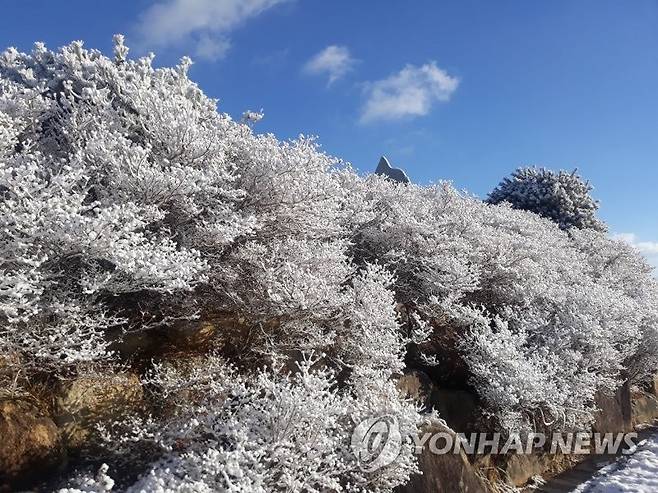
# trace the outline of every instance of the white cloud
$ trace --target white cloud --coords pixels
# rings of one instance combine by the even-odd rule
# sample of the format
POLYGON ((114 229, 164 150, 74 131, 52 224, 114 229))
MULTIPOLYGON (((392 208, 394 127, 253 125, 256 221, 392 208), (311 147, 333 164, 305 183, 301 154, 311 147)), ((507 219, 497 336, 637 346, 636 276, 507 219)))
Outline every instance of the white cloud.
POLYGON ((141 16, 137 28, 137 33, 144 48, 151 49, 181 45, 192 50, 197 57, 214 60, 224 57, 230 46, 229 33, 247 20, 254 17, 271 8, 288 0, 162 0, 149 7, 141 16))
POLYGON ((329 85, 342 77, 353 67, 355 60, 351 56, 348 48, 344 46, 330 45, 315 55, 304 65, 303 70, 305 73, 315 75, 328 75, 328 83, 329 85))
MULTIPOLYGON (((648 259, 649 263, 658 269, 658 242, 646 241, 641 241, 634 233, 621 233, 612 235, 613 239, 621 240, 633 246, 648 259)), ((656 273, 658 276, 658 271, 656 273)))
POLYGON ((202 59, 211 60, 217 60, 223 58, 230 48, 231 44, 229 40, 225 38, 218 38, 208 35, 202 35, 196 44, 195 55, 202 59))
POLYGON ((434 103, 448 101, 459 84, 459 79, 451 76, 444 70, 438 67, 434 61, 421 66, 407 65, 399 72, 394 74, 387 78, 367 84, 365 91, 367 99, 363 106, 360 118, 360 123, 367 123, 379 120, 394 120, 409 117, 423 116, 429 113, 434 103))

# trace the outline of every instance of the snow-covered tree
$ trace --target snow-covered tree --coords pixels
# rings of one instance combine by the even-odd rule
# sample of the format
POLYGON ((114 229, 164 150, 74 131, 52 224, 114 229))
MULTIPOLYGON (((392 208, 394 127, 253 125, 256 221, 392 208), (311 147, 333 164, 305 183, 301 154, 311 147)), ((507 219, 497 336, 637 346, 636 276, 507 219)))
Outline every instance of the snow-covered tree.
POLYGON ((586 426, 593 417, 595 392, 615 390, 633 364, 635 375, 654 371, 655 338, 657 333, 655 293, 656 283, 639 254, 592 229, 568 232, 535 214, 511 208, 509 204, 490 205, 458 192, 446 183, 428 187, 394 185, 374 177, 364 181, 346 181, 354 197, 355 258, 380 261, 394 271, 396 298, 412 313, 431 324, 430 342, 418 346, 424 359, 444 359, 459 352, 470 376, 469 380, 496 421, 507 431, 541 427, 576 428, 586 426))
POLYGON ((216 112, 215 103, 204 96, 186 77, 187 60, 175 69, 152 69, 149 58, 127 61, 121 36, 116 38, 116 60, 111 60, 77 42, 52 53, 39 43, 29 55, 10 49, 0 57, 0 110, 9 135, 0 163, 0 186, 4 193, 0 206, 0 244, 3 276, 2 305, 3 326, 0 341, 3 350, 23 354, 30 363, 58 366, 105 357, 104 329, 123 323, 121 316, 107 313, 104 307, 111 298, 129 293, 188 292, 205 281, 210 264, 201 252, 210 242, 213 251, 229 244, 236 235, 252 229, 252 218, 238 216, 235 205, 245 194, 235 186, 235 168, 227 158, 222 137, 228 128, 238 133, 244 130, 216 112))
POLYGON ((599 205, 591 196, 592 186, 586 182, 574 171, 570 173, 563 171, 557 173, 543 168, 529 167, 523 167, 517 169, 510 177, 506 177, 488 196, 488 202, 494 204, 509 202, 514 208, 531 211, 556 222, 562 229, 568 229, 573 227, 581 229, 586 228, 602 231, 606 231, 606 226, 596 216, 599 205))
MULTIPOLYGON (((343 487, 388 491, 406 480, 416 465, 410 449, 405 449, 397 463, 376 475, 363 475, 346 446, 355 424, 382 411, 397 416, 405 432, 414 433, 421 418, 413 404, 402 400, 391 378, 403 368, 405 338, 400 331, 390 273, 376 262, 355 264, 350 260, 351 236, 347 192, 341 181, 354 173, 320 151, 314 140, 305 137, 282 143, 272 135, 255 135, 249 125, 231 120, 187 78, 189 59, 174 68, 153 68, 152 57, 131 60, 120 36, 115 38, 114 60, 77 42, 53 52, 38 43, 29 55, 9 48, 0 58, 0 114, 3 138, 0 150, 0 246, 2 277, 0 296, 0 351, 16 355, 16 371, 72 372, 82 364, 101 364, 114 356, 107 350, 118 330, 167 330, 170 321, 216 312, 231 313, 241 322, 219 331, 215 344, 234 360, 225 367, 203 360, 191 370, 225 386, 208 388, 200 402, 187 396, 171 427, 167 417, 154 415, 152 429, 134 422, 133 433, 148 429, 161 430, 160 454, 142 482, 157 491, 159 481, 193 490, 238 484, 250 490, 285 488, 295 491, 343 487), (312 371, 302 357, 309 352, 323 355, 312 371), (187 432, 193 441, 183 452, 166 444, 187 442, 187 432), (248 367, 271 365, 256 375, 248 367)), ((82 476, 76 484, 88 489, 110 485, 103 471, 101 480, 82 476)), ((190 375, 172 377, 181 386, 190 375)))

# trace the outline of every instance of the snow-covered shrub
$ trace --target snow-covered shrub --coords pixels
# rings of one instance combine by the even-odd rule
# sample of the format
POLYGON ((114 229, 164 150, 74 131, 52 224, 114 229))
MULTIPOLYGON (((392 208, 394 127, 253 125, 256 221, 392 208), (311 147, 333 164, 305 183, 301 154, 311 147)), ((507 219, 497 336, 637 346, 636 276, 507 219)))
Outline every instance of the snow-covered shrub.
POLYGON ((458 192, 446 183, 428 187, 394 185, 375 178, 364 181, 348 182, 360 212, 355 224, 355 257, 370 260, 376 258, 394 271, 396 298, 411 312, 432 323, 433 339, 448 331, 457 332, 455 348, 420 344, 425 357, 451 357, 450 351, 458 351, 468 368, 471 383, 496 421, 506 430, 517 430, 531 427, 584 427, 592 418, 595 392, 615 389, 633 365, 635 374, 655 371, 655 346, 656 330, 655 280, 638 254, 594 230, 562 231, 557 225, 534 214, 504 205, 490 205, 458 192))
POLYGON ((387 491, 408 479, 408 475, 416 471, 412 442, 405 442, 396 462, 374 473, 363 472, 350 448, 350 436, 356 424, 372 416, 388 415, 396 417, 402 434, 414 434, 422 421, 413 403, 400 400, 394 385, 390 380, 372 377, 356 380, 350 389, 341 389, 331 371, 318 364, 321 358, 303 357, 292 374, 262 370, 245 378, 217 356, 211 355, 191 368, 159 365, 146 380, 161 404, 172 409, 171 416, 165 423, 136 419, 119 424, 114 433, 108 432, 109 445, 121 447, 131 443, 150 442, 157 444, 163 455, 127 491, 163 492, 168 491, 246 491, 255 492, 288 491, 387 491), (184 391, 187 399, 179 399, 184 391))
POLYGON ((595 217, 600 204, 591 197, 592 186, 574 172, 570 173, 563 171, 557 173, 543 168, 523 167, 517 169, 510 177, 506 177, 488 196, 488 202, 494 204, 508 202, 515 208, 530 211, 555 221, 562 229, 568 229, 573 227, 581 229, 586 228, 594 229, 598 231, 605 231, 607 226, 595 217))
POLYGON ((610 297, 626 300, 628 312, 623 314, 625 321, 634 324, 637 330, 639 339, 637 349, 624 363, 624 375, 632 381, 639 381, 651 378, 658 368, 658 294, 658 286, 653 277, 653 268, 643 256, 625 242, 617 240, 612 240, 600 234, 586 230, 574 231, 570 234, 577 248, 586 255, 588 275, 595 279, 597 284, 607 291, 610 297))
POLYGON ((314 313, 309 325, 317 322, 342 303, 343 284, 352 273, 345 255, 344 229, 339 221, 343 193, 330 171, 337 161, 320 152, 311 138, 282 143, 270 135, 254 135, 250 128, 216 111, 216 102, 206 97, 187 77, 189 59, 176 68, 153 69, 152 57, 130 60, 120 35, 115 41, 114 61, 76 42, 53 53, 38 43, 30 55, 9 49, 0 58, 0 111, 4 133, 0 170, 3 273, 0 308, 4 320, 0 343, 7 350, 26 354, 29 361, 54 367, 106 357, 104 330, 130 322, 103 306, 119 304, 116 297, 144 302, 126 315, 152 310, 143 318, 158 321, 187 315, 171 312, 173 303, 152 303, 155 294, 172 299, 190 298, 188 317, 205 308, 248 312, 253 326, 274 318, 294 319, 297 326, 303 325, 299 312, 314 313), (270 266, 262 263, 271 254, 270 266))
MULTIPOLYGON (((334 489, 387 491, 406 481, 416 462, 407 448, 396 463, 374 475, 362 473, 348 448, 352 428, 362 419, 382 413, 396 415, 405 433, 414 433, 421 418, 413 404, 402 400, 390 378, 403 368, 405 338, 399 330, 391 273, 375 261, 355 264, 350 259, 352 212, 343 181, 357 176, 321 151, 313 139, 303 137, 283 143, 271 135, 255 135, 250 127, 216 111, 216 102, 206 97, 188 78, 189 59, 174 68, 153 68, 152 57, 130 60, 121 37, 116 37, 114 60, 77 42, 53 52, 38 43, 29 55, 9 48, 0 58, 0 116, 2 124, 0 155, 0 245, 2 256, 0 350, 20 354, 22 368, 57 371, 110 358, 108 330, 157 328, 166 331, 168 322, 211 312, 232 313, 241 320, 240 331, 226 326, 217 336, 235 368, 211 358, 192 364, 191 373, 169 373, 169 383, 180 388, 175 415, 163 409, 150 418, 136 417, 123 421, 130 439, 115 441, 127 458, 139 457, 140 443, 156 443, 161 453, 140 484, 155 491, 163 484, 192 491, 240 485, 250 491, 334 489), (324 355, 314 366, 302 358, 306 351, 324 355), (256 375, 248 369, 256 365, 272 365, 256 375)), ((100 488, 96 479, 81 475, 71 488, 100 488)))
POLYGON ((29 56, 10 49, 0 56, 0 112, 10 134, 0 159, 0 247, 2 251, 2 331, 0 335, 1 350, 23 354, 30 363, 56 367, 106 357, 105 329, 125 322, 118 314, 105 313, 104 305, 113 296, 144 292, 186 292, 205 280, 210 263, 202 255, 203 247, 211 242, 213 251, 231 242, 236 235, 251 230, 250 218, 243 220, 234 212, 235 202, 243 198, 243 192, 234 186, 235 170, 227 158, 222 138, 229 128, 238 133, 243 129, 215 111, 215 103, 204 96, 186 76, 187 62, 174 69, 152 69, 149 59, 127 61, 121 37, 116 40, 117 58, 113 61, 94 51, 86 51, 78 41, 53 53, 38 43, 29 56))

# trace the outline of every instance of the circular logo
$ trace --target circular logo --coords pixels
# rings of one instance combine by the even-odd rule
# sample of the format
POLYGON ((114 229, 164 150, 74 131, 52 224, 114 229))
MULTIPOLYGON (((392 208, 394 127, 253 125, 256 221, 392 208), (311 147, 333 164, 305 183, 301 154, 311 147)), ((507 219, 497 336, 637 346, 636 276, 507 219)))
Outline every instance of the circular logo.
POLYGON ((402 443, 402 439, 397 418, 391 415, 384 415, 365 420, 357 425, 351 437, 351 448, 359 463, 361 469, 365 472, 373 472, 394 462, 400 454, 402 443))

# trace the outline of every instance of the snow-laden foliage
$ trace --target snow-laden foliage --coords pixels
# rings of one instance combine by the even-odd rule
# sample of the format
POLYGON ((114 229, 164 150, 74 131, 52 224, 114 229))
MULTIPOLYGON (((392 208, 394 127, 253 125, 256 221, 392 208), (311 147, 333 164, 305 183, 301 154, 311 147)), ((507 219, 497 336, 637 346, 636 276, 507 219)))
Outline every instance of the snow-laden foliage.
POLYGON ((506 177, 489 195, 488 201, 493 204, 508 202, 515 208, 530 211, 555 221, 562 229, 577 228, 588 228, 602 231, 606 230, 605 224, 598 220, 596 215, 599 205, 591 196, 592 186, 574 172, 570 173, 563 171, 557 173, 543 168, 523 167, 516 170, 510 177, 506 177))
POLYGON ((495 420, 507 431, 531 427, 579 427, 591 421, 595 392, 614 390, 626 376, 643 376, 655 370, 658 304, 654 301, 658 291, 649 266, 634 250, 593 230, 562 231, 557 225, 532 213, 486 204, 457 192, 447 184, 426 187, 393 185, 375 178, 351 183, 359 197, 360 224, 355 227, 355 253, 369 260, 375 258, 388 264, 396 276, 396 299, 434 327, 432 336, 441 342, 444 334, 454 334, 455 348, 421 343, 425 357, 445 358, 452 349, 459 352, 470 373, 470 384, 477 390, 495 420))
MULTIPOLYGON (((332 488, 388 490, 405 481, 416 466, 410 450, 403 450, 398 461, 376 477, 362 475, 346 446, 355 423, 384 411, 397 417, 407 432, 415 432, 420 416, 412 404, 401 400, 390 377, 403 369, 404 338, 397 318, 391 273, 376 263, 352 263, 347 197, 339 177, 352 172, 338 167, 338 161, 320 152, 312 138, 281 142, 271 135, 255 135, 250 127, 216 111, 216 102, 208 98, 187 78, 188 59, 175 68, 154 69, 151 57, 130 61, 121 37, 116 37, 114 60, 74 42, 54 53, 38 43, 30 55, 10 49, 0 57, 0 113, 4 127, 0 163, 3 272, 0 343, 2 351, 16 353, 23 368, 73 371, 81 363, 98 363, 113 356, 107 349, 121 329, 166 330, 170 321, 231 312, 235 322, 217 334, 217 343, 243 372, 214 371, 212 363, 201 361, 193 371, 204 373, 217 387, 207 388, 201 400, 187 398, 170 427, 162 416, 153 416, 153 430, 159 430, 160 460, 140 482, 155 491, 162 480, 176 490, 189 486, 190 491, 242 485, 242 490, 289 488, 294 491, 332 488), (318 370, 295 365, 307 350, 323 354, 318 370), (267 363, 282 370, 251 374, 246 368, 267 363)), ((81 477, 76 483, 86 488, 96 487, 97 479, 81 477)), ((131 431, 136 434, 147 429, 136 421, 131 431)))
MULTIPOLYGON (((505 431, 582 427, 591 422, 596 392, 614 390, 624 378, 643 379, 658 368, 658 289, 648 266, 634 249, 606 237, 595 217, 588 186, 575 176, 527 170, 521 197, 548 209, 525 210, 518 204, 486 204, 443 183, 426 187, 396 184, 376 176, 362 177, 321 151, 314 139, 302 136, 287 142, 252 131, 262 113, 247 113, 240 123, 221 113, 188 77, 189 59, 172 68, 153 68, 151 56, 132 60, 118 35, 112 60, 78 42, 51 52, 39 43, 29 55, 9 49, 0 56, 0 346, 4 366, 27 380, 36 371, 59 376, 121 360, 112 350, 123 330, 148 332, 150 339, 176 338, 178 322, 200 318, 215 328, 211 354, 184 357, 184 368, 164 354, 142 382, 152 397, 152 413, 105 424, 106 447, 146 469, 134 485, 118 476, 116 482, 135 491, 328 491, 387 491, 405 482, 417 466, 408 443, 394 463, 373 473, 362 472, 348 448, 351 431, 361 420, 383 414, 394 416, 405 434, 414 434, 424 417, 395 390, 394 379, 409 365, 454 365, 464 376, 463 384, 478 393, 490 424, 505 431)), ((112 465, 95 476, 76 476, 70 491, 106 491, 112 488, 112 465)), ((129 365, 140 356, 129 345, 120 348, 129 365)))
POLYGON ((400 400, 393 383, 370 372, 367 379, 359 377, 348 392, 339 391, 333 373, 319 365, 319 358, 308 357, 301 359, 292 375, 260 370, 246 379, 224 363, 221 358, 212 355, 200 361, 202 366, 179 364, 158 365, 147 379, 160 405, 168 409, 171 416, 165 423, 135 419, 127 427, 121 423, 114 432, 108 431, 109 443, 117 447, 152 442, 164 452, 164 458, 150 467, 128 491, 147 492, 186 491, 192 492, 233 491, 265 492, 272 491, 388 491, 416 471, 411 442, 405 443, 398 462, 374 473, 363 472, 350 448, 350 436, 354 426, 364 419, 383 414, 396 416, 402 433, 414 434, 421 421, 414 405, 400 400))
POLYGON ((118 38, 114 62, 95 51, 85 51, 79 41, 52 53, 38 43, 30 56, 10 49, 0 57, 0 109, 9 133, 0 163, 0 187, 4 194, 0 207, 0 242, 3 277, 1 313, 5 322, 0 339, 3 351, 19 352, 30 362, 54 366, 101 358, 106 354, 102 331, 123 321, 115 315, 107 315, 103 307, 110 297, 128 293, 189 291, 206 279, 210 261, 201 254, 206 249, 218 250, 252 228, 252 219, 235 214, 235 204, 245 194, 234 186, 235 173, 222 138, 228 132, 249 133, 216 112, 215 103, 204 96, 186 76, 188 61, 175 69, 153 70, 149 59, 125 61, 125 49, 118 38))

